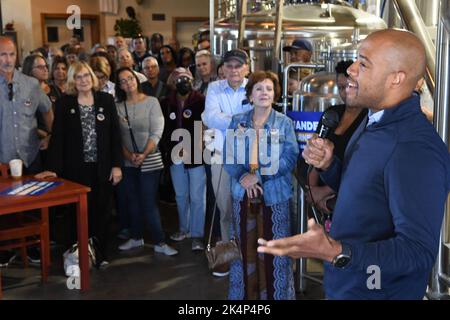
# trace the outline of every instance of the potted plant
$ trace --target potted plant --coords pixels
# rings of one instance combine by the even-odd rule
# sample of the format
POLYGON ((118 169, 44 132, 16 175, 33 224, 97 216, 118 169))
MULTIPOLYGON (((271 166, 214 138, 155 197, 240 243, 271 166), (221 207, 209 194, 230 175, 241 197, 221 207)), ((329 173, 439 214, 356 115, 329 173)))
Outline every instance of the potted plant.
POLYGON ((142 33, 142 29, 139 22, 136 18, 136 14, 134 9, 131 7, 127 7, 126 10, 128 15, 130 19, 123 19, 123 18, 116 20, 116 22, 114 28, 115 33, 116 31, 116 36, 121 36, 125 38, 132 38, 137 36, 142 33))

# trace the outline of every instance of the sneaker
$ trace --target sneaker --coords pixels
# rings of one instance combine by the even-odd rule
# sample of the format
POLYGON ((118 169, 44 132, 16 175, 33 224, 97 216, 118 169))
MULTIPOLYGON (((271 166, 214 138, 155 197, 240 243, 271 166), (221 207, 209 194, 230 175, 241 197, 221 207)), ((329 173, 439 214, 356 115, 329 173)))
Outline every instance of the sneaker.
POLYGON ((200 238, 194 238, 192 242, 192 251, 203 251, 205 248, 203 242, 200 238))
POLYGON ((0 268, 6 268, 9 264, 13 262, 16 257, 16 253, 13 251, 3 251, 5 252, 0 252, 0 268))
POLYGON ((189 238, 189 234, 187 233, 185 233, 180 231, 178 232, 177 232, 171 235, 170 238, 175 241, 181 241, 187 238, 189 238))
POLYGON ((37 247, 29 247, 27 250, 28 261, 31 263, 37 264, 41 263, 41 258, 40 249, 37 247))
POLYGON ((106 268, 109 264, 109 262, 105 260, 103 260, 99 265, 99 269, 106 268))
POLYGON ((164 243, 160 243, 162 244, 156 245, 155 244, 154 251, 158 253, 163 253, 168 256, 170 256, 178 254, 178 251, 168 245, 164 243))
POLYGON ((124 251, 139 247, 144 246, 144 241, 141 237, 141 239, 134 240, 136 239, 130 239, 123 244, 118 247, 120 251, 121 250, 124 251))
POLYGON ((123 229, 118 233, 117 238, 124 240, 127 240, 131 238, 131 235, 129 229, 123 229))
POLYGON ((220 266, 213 269, 212 275, 216 277, 225 277, 229 275, 229 267, 226 263, 225 265, 220 266))

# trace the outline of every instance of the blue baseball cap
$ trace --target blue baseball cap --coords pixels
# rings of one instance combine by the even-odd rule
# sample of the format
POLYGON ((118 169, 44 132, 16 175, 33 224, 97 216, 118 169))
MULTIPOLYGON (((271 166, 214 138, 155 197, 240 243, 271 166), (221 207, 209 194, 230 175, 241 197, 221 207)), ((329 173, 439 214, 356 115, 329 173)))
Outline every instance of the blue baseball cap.
POLYGON ((313 51, 313 47, 311 43, 307 40, 303 39, 295 39, 292 44, 293 45, 283 47, 283 51, 287 51, 289 52, 294 49, 295 50, 304 50, 312 52, 313 51))

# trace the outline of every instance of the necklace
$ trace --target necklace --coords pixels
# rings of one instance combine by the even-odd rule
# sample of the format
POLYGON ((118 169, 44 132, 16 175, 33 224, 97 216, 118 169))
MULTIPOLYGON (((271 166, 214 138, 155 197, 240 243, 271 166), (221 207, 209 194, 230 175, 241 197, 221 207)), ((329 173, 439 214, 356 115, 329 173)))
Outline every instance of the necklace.
POLYGON ((81 109, 86 112, 92 112, 93 110, 93 105, 85 105, 79 104, 80 109, 81 109))

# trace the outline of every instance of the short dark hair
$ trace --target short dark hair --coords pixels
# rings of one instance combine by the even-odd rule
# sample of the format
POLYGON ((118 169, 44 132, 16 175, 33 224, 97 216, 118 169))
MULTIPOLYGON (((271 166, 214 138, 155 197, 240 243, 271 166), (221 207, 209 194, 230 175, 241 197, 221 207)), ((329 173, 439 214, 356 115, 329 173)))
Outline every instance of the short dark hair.
POLYGON ((50 74, 49 78, 53 80, 54 79, 53 74, 58 64, 63 64, 66 66, 67 72, 69 68, 69 65, 66 58, 62 56, 55 56, 52 60, 52 66, 51 64, 50 74))
POLYGON ((78 56, 80 54, 80 50, 78 48, 70 46, 68 46, 64 51, 64 55, 66 56, 70 54, 74 54, 78 56))
POLYGON ((199 40, 198 42, 206 41, 204 40, 210 41, 210 30, 205 30, 199 33, 199 40))
POLYGON ((256 84, 265 80, 268 79, 272 81, 274 85, 274 101, 276 101, 280 98, 281 94, 281 90, 278 77, 276 74, 270 71, 256 71, 250 75, 248 82, 245 88, 246 92, 246 96, 249 100, 253 90, 253 88, 256 84))
POLYGON ((121 87, 119 76, 122 72, 127 71, 131 73, 134 77, 136 79, 137 85, 137 89, 139 93, 142 93, 142 88, 139 79, 135 73, 131 68, 126 67, 122 67, 117 70, 116 75, 116 80, 115 89, 116 97, 118 102, 122 102, 126 100, 127 96, 126 93, 121 87))
POLYGON ((177 67, 182 67, 181 63, 182 65, 183 55, 188 52, 191 57, 191 64, 189 65, 195 64, 195 55, 194 51, 189 48, 185 47, 184 47, 182 48, 181 48, 178 54, 178 60, 177 67))
POLYGON ((151 41, 159 40, 163 43, 164 42, 164 38, 162 34, 158 33, 153 33, 151 37, 151 41))
POLYGON ((350 76, 347 73, 347 69, 354 63, 353 60, 348 60, 346 61, 341 61, 336 65, 335 70, 336 74, 338 75, 342 74, 346 77, 350 76))

